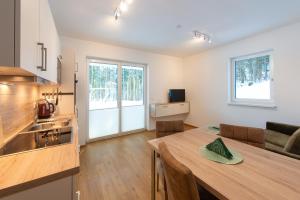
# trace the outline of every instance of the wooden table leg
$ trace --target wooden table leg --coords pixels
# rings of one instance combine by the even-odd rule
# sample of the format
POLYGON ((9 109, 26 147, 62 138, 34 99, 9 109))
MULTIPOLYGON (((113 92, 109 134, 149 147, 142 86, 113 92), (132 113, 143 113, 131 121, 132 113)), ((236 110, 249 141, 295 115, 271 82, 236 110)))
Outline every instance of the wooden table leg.
POLYGON ((155 173, 156 169, 156 153, 154 149, 151 154, 151 200, 155 200, 156 198, 156 173, 155 175, 156 171, 155 173))

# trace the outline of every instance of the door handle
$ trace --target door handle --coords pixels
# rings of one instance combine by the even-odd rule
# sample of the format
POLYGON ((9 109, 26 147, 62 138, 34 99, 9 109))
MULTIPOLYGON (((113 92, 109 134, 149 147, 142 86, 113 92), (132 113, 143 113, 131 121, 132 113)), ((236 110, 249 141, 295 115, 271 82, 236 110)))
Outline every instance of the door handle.
POLYGON ((37 43, 38 46, 41 46, 41 66, 37 66, 37 68, 42 70, 43 72, 44 66, 44 43, 37 43))

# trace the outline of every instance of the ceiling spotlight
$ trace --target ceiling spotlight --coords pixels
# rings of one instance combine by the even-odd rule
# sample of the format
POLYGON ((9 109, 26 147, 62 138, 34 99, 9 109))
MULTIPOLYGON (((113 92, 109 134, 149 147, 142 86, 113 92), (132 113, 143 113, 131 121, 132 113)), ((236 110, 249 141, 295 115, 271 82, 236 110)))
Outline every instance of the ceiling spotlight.
POLYGON ((127 11, 128 9, 128 5, 132 3, 134 1, 132 0, 121 0, 118 6, 115 10, 114 15, 115 20, 118 20, 122 13, 127 11))
POLYGON ((125 1, 121 1, 121 2, 119 7, 122 12, 126 12, 128 9, 128 5, 125 1))
POLYGON ((118 7, 115 11, 114 16, 115 20, 119 20, 117 19, 119 18, 121 14, 119 9, 118 7))
POLYGON ((194 40, 199 41, 204 41, 204 36, 202 35, 203 34, 198 31, 194 31, 193 34, 194 32, 193 38, 194 40))
POLYGON ((198 31, 193 31, 193 39, 200 42, 205 41, 207 41, 210 45, 212 42, 212 41, 209 35, 202 33, 198 31))
POLYGON ((134 1, 132 0, 126 0, 127 5, 128 4, 130 4, 134 1))

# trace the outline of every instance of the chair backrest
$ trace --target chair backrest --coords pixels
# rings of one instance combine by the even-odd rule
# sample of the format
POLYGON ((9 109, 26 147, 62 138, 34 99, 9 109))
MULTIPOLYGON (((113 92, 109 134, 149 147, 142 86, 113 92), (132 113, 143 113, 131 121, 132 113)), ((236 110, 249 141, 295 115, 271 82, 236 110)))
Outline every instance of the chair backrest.
POLYGON ((156 137, 162 137, 173 134, 177 132, 183 132, 184 130, 184 124, 183 120, 177 120, 175 121, 157 121, 156 124, 156 137))
POLYGON ((264 129, 258 128, 247 127, 239 126, 224 124, 220 124, 220 132, 221 136, 233 139, 238 140, 245 143, 262 148, 266 147, 265 146, 265 133, 264 129))
POLYGON ((168 149, 165 143, 160 143, 159 146, 159 151, 161 158, 164 173, 166 181, 168 198, 170 200, 200 200, 199 194, 197 189, 197 185, 194 177, 190 169, 185 166, 175 159, 168 149))

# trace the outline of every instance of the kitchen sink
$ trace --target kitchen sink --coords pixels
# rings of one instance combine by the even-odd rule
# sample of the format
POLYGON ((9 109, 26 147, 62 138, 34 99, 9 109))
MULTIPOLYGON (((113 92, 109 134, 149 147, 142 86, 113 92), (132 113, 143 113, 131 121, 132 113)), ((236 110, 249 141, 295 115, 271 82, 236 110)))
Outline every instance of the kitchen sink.
POLYGON ((53 129, 61 128, 66 127, 70 125, 71 120, 59 120, 52 122, 38 123, 34 125, 28 130, 29 132, 32 131, 37 131, 53 129))
POLYGON ((7 143, 0 149, 0 156, 24 152, 32 150, 51 147, 64 144, 71 143, 72 139, 72 127, 68 126, 67 123, 47 123, 41 124, 32 127, 29 132, 20 133, 7 143))
POLYGON ((47 123, 43 124, 37 124, 33 126, 28 130, 30 131, 37 131, 47 129, 51 129, 53 127, 53 123, 47 123))
POLYGON ((71 118, 66 117, 64 118, 56 118, 42 119, 38 119, 37 122, 38 124, 43 123, 57 122, 66 121, 71 121, 71 118))

